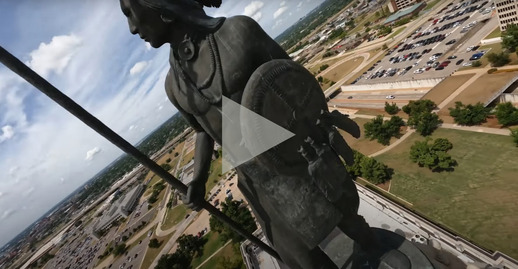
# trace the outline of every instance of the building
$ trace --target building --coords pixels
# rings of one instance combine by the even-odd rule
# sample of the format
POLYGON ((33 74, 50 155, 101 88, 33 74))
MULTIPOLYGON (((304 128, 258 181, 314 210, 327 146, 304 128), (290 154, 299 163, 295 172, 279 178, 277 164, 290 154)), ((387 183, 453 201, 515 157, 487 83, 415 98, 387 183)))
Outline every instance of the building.
POLYGON ((499 21, 500 29, 501 31, 505 31, 508 25, 511 24, 518 24, 518 1, 514 0, 495 0, 495 4, 499 21))
POLYGON ((420 11, 426 7, 426 3, 422 2, 409 6, 399 10, 393 14, 388 17, 383 23, 385 25, 390 25, 402 19, 411 17, 418 14, 420 11))
POLYGON ((390 12, 393 13, 397 11, 408 7, 411 6, 420 1, 416 0, 390 0, 388 6, 390 12))
POLYGON ((143 194, 145 189, 144 185, 140 184, 134 188, 127 193, 122 203, 121 204, 121 212, 127 216, 132 212, 134 208, 138 203, 139 197, 143 194))
MULTIPOLYGON (((409 242, 420 250, 429 254, 436 254, 428 256, 434 259, 435 268, 518 268, 518 261, 500 252, 483 249, 469 241, 434 223, 425 218, 366 187, 357 184, 360 203, 358 213, 363 216, 370 226, 391 231, 405 237, 409 242), (445 267, 446 263, 450 263, 450 267, 445 267)), ((240 246, 241 253, 247 269, 285 269, 284 265, 280 263, 246 239, 240 246)), ((340 267, 347 263, 347 256, 341 254, 342 248, 336 247, 347 245, 347 237, 336 228, 319 246, 340 267)), ((261 230, 260 228, 252 234, 267 244, 270 245, 261 230)))

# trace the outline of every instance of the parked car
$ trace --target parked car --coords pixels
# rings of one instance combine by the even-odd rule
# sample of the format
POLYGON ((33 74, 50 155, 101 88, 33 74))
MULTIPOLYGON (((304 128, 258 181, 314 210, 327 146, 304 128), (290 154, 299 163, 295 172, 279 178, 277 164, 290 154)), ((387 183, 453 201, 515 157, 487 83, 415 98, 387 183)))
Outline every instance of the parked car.
POLYGON ((447 58, 447 59, 452 60, 450 59, 455 59, 458 57, 454 55, 452 55, 447 58))
POLYGON ((462 65, 462 66, 467 67, 472 66, 472 62, 467 62, 463 64, 462 65))
POLYGON ((393 95, 388 95, 387 94, 386 99, 395 99, 395 96, 393 95))
POLYGON ((464 60, 465 59, 461 59, 457 61, 456 64, 456 65, 460 65, 464 60))

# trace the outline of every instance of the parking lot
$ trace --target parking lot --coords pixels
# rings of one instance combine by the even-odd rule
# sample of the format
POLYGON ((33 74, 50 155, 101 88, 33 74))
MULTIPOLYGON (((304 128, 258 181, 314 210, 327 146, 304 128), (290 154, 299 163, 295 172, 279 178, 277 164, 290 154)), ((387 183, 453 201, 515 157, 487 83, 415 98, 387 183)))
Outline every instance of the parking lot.
POLYGON ((454 1, 420 27, 416 31, 394 47, 390 48, 385 57, 376 63, 356 81, 352 84, 356 85, 433 78, 446 77, 458 69, 469 64, 473 60, 472 56, 478 52, 480 57, 487 52, 467 49, 476 45, 497 26, 497 19, 490 17, 491 3, 481 0, 471 1, 454 1))

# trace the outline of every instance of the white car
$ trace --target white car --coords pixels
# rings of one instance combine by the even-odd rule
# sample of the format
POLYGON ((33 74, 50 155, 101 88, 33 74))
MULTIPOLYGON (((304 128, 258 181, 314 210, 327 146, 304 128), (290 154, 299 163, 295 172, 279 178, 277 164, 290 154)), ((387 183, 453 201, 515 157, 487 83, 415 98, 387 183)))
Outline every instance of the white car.
POLYGON ((420 74, 424 72, 424 70, 425 69, 421 68, 416 70, 412 73, 416 74, 420 74))
POLYGON ((465 50, 468 52, 472 51, 473 50, 475 46, 470 46, 465 50))
POLYGON ((472 62, 467 62, 463 64, 462 65, 462 66, 467 67, 472 66, 472 62))
POLYGON ((395 96, 393 95, 388 95, 384 98, 389 99, 395 99, 395 96))

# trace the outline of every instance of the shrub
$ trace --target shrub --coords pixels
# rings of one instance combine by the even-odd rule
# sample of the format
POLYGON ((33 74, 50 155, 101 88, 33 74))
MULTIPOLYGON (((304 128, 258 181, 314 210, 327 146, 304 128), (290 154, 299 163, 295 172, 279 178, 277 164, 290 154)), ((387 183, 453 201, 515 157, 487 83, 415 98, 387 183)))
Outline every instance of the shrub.
POLYGON ((512 103, 508 102, 504 103, 501 103, 497 105, 496 109, 495 114, 500 124, 506 126, 518 124, 518 109, 514 107, 512 103))
POLYGON ((509 54, 506 52, 501 52, 499 53, 489 53, 487 56, 488 60, 491 64, 491 66, 496 67, 504 66, 510 62, 509 54))
POLYGON ((393 115, 397 114, 399 110, 398 105, 394 103, 390 104, 387 102, 385 102, 385 110, 388 114, 393 115))
POLYGON ((481 124, 481 123, 485 122, 491 111, 491 108, 487 108, 480 102, 474 105, 469 104, 466 106, 460 102, 456 102, 454 108, 449 108, 450 114, 454 119, 455 123, 462 125, 468 125, 468 126, 481 124))
POLYGON ((417 141, 411 146, 410 155, 410 159, 417 164, 422 167, 426 167, 435 172, 446 171, 452 171, 457 164, 457 162, 446 152, 454 146, 446 139, 442 138, 436 139, 432 144, 428 143, 432 140, 429 138, 423 141, 417 141))

